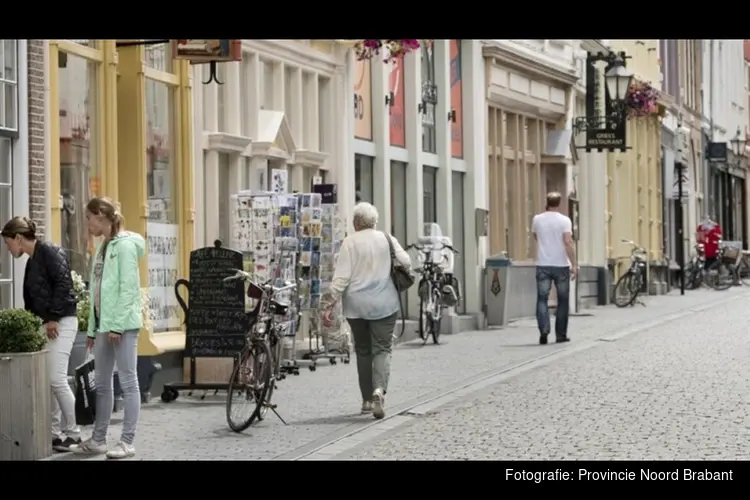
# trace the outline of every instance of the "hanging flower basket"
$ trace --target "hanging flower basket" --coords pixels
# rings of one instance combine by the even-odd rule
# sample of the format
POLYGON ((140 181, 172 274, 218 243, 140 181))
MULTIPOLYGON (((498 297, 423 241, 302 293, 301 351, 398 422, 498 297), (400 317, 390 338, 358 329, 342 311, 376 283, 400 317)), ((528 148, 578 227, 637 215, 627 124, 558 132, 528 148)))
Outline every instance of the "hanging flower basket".
POLYGON ((652 116, 663 116, 663 107, 658 102, 660 95, 659 91, 651 86, 649 82, 635 81, 630 88, 625 103, 629 118, 636 118, 652 116))
POLYGON ((408 53, 418 49, 423 45, 431 44, 433 40, 401 39, 396 40, 384 39, 365 39, 357 42, 354 46, 356 56, 358 60, 368 60, 372 59, 376 56, 382 56, 385 63, 390 62, 408 53))

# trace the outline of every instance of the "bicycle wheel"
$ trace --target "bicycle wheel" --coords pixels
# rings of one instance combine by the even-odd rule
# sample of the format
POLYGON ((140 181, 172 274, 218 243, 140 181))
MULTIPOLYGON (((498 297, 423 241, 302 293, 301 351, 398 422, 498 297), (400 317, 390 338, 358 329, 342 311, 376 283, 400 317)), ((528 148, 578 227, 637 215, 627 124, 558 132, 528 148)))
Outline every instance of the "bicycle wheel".
POLYGON ((710 287, 715 290, 720 291, 726 290, 732 286, 733 278, 734 278, 733 273, 727 266, 727 265, 719 260, 717 260, 707 269, 708 277, 707 282, 710 287))
POLYGON ((418 332, 421 340, 426 343, 430 335, 430 329, 429 312, 431 309, 431 304, 428 302, 432 300, 431 286, 428 281, 422 280, 419 285, 420 304, 418 332))
POLYGON ((634 291, 633 287, 634 275, 630 271, 620 277, 615 286, 614 291, 614 304, 620 308, 626 307, 632 304, 635 300, 637 295, 634 291))
POLYGON ((263 400, 264 404, 262 405, 258 415, 258 420, 264 420, 267 413, 268 406, 271 402, 273 393, 280 374, 280 363, 282 344, 282 339, 277 337, 274 344, 268 349, 271 354, 271 362, 270 369, 271 375, 268 384, 268 389, 263 400))
POLYGON ((742 260, 739 265, 737 271, 738 276, 743 285, 750 286, 750 265, 744 260, 742 260))
POLYGON ((243 351, 240 357, 240 361, 236 364, 229 382, 226 407, 226 416, 229 427, 235 432, 241 432, 248 428, 259 416, 263 406, 271 377, 270 364, 271 355, 267 344, 261 340, 253 340, 249 346, 243 351))
POLYGON ((441 291, 436 288, 432 288, 432 309, 430 314, 431 320, 431 332, 434 345, 435 344, 439 344, 439 339, 441 327, 441 321, 442 317, 441 315, 442 309, 440 304, 442 300, 441 291))
POLYGON ((684 269, 685 276, 684 280, 685 285, 685 289, 689 290, 693 290, 699 288, 701 283, 700 272, 701 270, 697 268, 691 263, 684 269))

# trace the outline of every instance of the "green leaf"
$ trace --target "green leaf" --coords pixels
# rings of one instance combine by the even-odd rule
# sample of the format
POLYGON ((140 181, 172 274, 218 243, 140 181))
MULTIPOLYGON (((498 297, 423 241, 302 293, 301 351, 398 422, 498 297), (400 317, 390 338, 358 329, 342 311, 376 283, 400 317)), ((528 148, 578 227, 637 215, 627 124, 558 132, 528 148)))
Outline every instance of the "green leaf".
POLYGON ((47 342, 46 334, 41 330, 42 326, 42 320, 30 312, 25 310, 17 309, 8 309, 4 310, 0 310, 0 353, 24 353, 37 352, 43 350, 47 342))

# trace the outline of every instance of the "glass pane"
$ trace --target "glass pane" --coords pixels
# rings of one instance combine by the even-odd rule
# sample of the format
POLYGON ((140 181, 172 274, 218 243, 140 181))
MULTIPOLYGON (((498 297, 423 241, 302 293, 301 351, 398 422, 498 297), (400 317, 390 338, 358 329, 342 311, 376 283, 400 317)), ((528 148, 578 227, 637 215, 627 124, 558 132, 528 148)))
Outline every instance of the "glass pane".
POLYGON ((13 295, 13 286, 12 282, 0 282, 0 310, 5 309, 9 309, 13 308, 14 304, 13 295))
POLYGON ((3 75, 3 80, 15 82, 17 81, 16 44, 16 40, 4 40, 3 75))
POLYGON ((219 232, 219 238, 225 246, 231 246, 229 234, 230 230, 229 211, 230 199, 231 195, 236 194, 230 192, 229 180, 230 172, 230 156, 226 153, 219 153, 219 190, 220 196, 218 210, 219 232))
POLYGON ((82 45, 90 47, 94 47, 95 46, 95 42, 92 40, 69 40, 69 41, 82 45))
POLYGON ((175 224, 177 220, 174 187, 174 176, 173 91, 167 84, 147 79, 146 84, 147 146, 147 194, 149 202, 149 220, 175 224))
POLYGON ((17 130, 17 91, 18 89, 17 84, 4 83, 4 121, 3 125, 5 129, 17 130))
MULTIPOLYGON (((4 101, 4 90, 5 84, 0 80, 0 128, 5 128, 5 114, 4 110, 5 106, 4 101)), ((0 64, 0 68, 2 67, 0 64)))
POLYGON ((180 234, 177 219, 174 189, 175 172, 174 156, 173 89, 165 84, 151 80, 146 80, 146 103, 147 135, 146 139, 147 171, 147 190, 149 217, 146 228, 148 243, 149 294, 153 332, 158 333, 179 329, 180 319, 174 289, 174 284, 179 273, 179 240, 180 234))
POLYGON ((67 65, 59 70, 60 156, 60 176, 62 201, 61 220, 61 245, 68 253, 72 269, 84 276, 88 276, 89 255, 93 250, 93 241, 89 236, 85 216, 85 205, 90 198, 101 194, 100 189, 100 173, 97 161, 97 143, 98 129, 96 104, 97 100, 96 64, 73 54, 67 54, 67 65))
MULTIPOLYGON (((3 225, 13 217, 12 210, 12 188, 8 186, 0 187, 0 225, 3 225)), ((6 245, 3 242, 0 246, 0 279, 12 279, 12 257, 6 245)))
POLYGON ((172 61, 171 44, 167 43, 160 43, 162 44, 149 45, 145 45, 144 49, 145 53, 145 63, 148 67, 162 71, 172 73, 173 68, 172 61))
POLYGON ((373 159, 370 157, 362 155, 355 155, 355 201, 358 202, 362 201, 364 202, 373 203, 373 159))
MULTIPOLYGON (((0 137, 0 184, 11 184, 12 180, 12 142, 10 138, 0 137)), ((4 224, 4 220, 0 219, 0 224, 4 224)))

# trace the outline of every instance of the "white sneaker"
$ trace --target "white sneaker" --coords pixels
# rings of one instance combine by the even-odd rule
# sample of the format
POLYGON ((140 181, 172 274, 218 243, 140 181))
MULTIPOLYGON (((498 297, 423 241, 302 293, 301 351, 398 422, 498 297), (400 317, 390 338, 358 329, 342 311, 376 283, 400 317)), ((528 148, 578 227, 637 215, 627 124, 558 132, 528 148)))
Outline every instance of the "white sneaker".
POLYGON ((123 442, 118 442, 113 449, 106 453, 108 459, 122 459, 132 457, 135 455, 135 450, 134 446, 123 442))
POLYGON ((93 439, 89 439, 84 441, 79 444, 73 445, 69 448, 72 453, 79 455, 99 455, 107 453, 107 447, 106 443, 96 443, 93 439))
POLYGON ((364 401, 362 404, 361 411, 362 414, 367 414, 372 413, 373 409, 373 405, 372 402, 368 401, 364 401))
POLYGON ((380 419, 384 418, 385 414, 384 409, 384 398, 383 391, 380 387, 373 392, 372 400, 373 410, 373 415, 376 419, 380 419))

